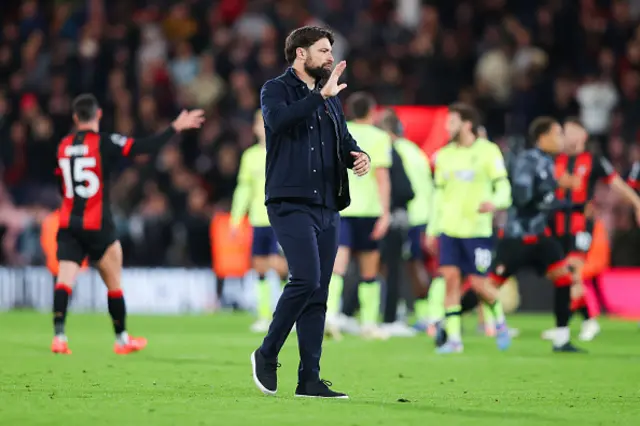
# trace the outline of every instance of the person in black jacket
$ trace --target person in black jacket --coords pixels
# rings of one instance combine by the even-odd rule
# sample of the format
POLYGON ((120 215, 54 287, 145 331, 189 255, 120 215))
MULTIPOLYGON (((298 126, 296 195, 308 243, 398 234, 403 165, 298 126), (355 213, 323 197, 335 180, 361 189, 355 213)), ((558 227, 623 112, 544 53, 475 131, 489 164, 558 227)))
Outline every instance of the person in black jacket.
POLYGON ((323 28, 307 26, 293 31, 287 38, 285 44, 285 58, 291 65, 284 74, 265 83, 261 91, 261 107, 265 123, 267 156, 266 161, 266 203, 270 222, 287 259, 291 274, 276 307, 269 330, 261 345, 251 356, 254 383, 264 394, 275 395, 277 390, 278 355, 292 328, 296 323, 300 354, 296 396, 334 398, 348 398, 345 394, 331 391, 329 382, 321 380, 319 364, 323 340, 328 289, 338 245, 339 212, 350 204, 347 168, 351 168, 357 176, 364 176, 370 169, 370 158, 359 147, 348 131, 342 107, 336 96, 347 86, 338 82, 347 65, 343 60, 333 69, 332 45, 334 40, 331 32, 323 28))

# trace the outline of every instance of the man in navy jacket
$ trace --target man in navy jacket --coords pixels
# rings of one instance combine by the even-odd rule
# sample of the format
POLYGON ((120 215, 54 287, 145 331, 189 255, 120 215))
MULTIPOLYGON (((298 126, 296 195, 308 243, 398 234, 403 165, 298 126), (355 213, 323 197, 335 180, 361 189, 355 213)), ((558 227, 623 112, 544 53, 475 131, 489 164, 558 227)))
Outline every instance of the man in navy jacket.
POLYGON ((339 211, 347 207, 350 202, 347 167, 360 177, 369 171, 370 159, 359 147, 348 131, 340 102, 336 95, 347 86, 337 82, 347 66, 343 60, 332 71, 333 61, 332 50, 333 34, 324 28, 308 26, 297 29, 288 36, 285 45, 285 56, 290 66, 284 74, 265 83, 261 91, 261 106, 265 124, 267 153, 266 164, 266 203, 270 222, 287 259, 291 276, 277 304, 269 330, 260 347, 251 355, 254 383, 266 395, 275 395, 277 388, 278 355, 293 326, 297 324, 300 359, 296 396, 334 398, 348 398, 345 394, 329 389, 330 383, 320 378, 320 360, 329 283, 338 246, 339 211))

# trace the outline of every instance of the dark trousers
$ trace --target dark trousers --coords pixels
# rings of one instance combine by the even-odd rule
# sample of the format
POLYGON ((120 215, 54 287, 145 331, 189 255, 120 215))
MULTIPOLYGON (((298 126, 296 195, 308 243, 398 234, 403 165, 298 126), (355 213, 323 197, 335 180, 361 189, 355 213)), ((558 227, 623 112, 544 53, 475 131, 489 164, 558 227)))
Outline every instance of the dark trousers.
POLYGON ((260 348, 262 355, 268 359, 276 358, 293 326, 296 322, 300 359, 298 375, 300 383, 319 380, 320 363, 329 284, 333 269, 338 246, 339 216, 336 211, 322 207, 284 201, 269 203, 267 208, 270 221, 287 260, 291 276, 277 304, 269 330, 260 348))

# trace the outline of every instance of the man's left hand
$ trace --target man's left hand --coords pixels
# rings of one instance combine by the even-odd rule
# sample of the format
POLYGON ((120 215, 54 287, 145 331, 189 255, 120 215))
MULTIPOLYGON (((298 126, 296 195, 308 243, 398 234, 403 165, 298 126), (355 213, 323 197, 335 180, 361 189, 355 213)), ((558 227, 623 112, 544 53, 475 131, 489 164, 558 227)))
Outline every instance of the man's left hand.
POLYGON ((354 162, 353 169, 354 173, 358 176, 363 176, 369 172, 370 168, 370 161, 369 157, 366 153, 362 152, 351 152, 351 154, 354 158, 354 162))

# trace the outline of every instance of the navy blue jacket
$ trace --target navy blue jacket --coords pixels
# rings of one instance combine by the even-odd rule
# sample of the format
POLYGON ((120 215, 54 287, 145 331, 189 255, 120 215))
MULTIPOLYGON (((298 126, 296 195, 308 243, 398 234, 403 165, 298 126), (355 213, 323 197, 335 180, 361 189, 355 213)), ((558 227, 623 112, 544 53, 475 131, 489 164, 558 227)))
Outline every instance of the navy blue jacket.
POLYGON ((336 202, 338 210, 342 210, 350 204, 350 199, 347 169, 353 167, 354 159, 350 152, 354 151, 363 152, 348 131, 345 117, 338 97, 323 98, 319 92, 319 87, 310 92, 295 74, 291 67, 284 74, 266 82, 261 91, 261 107, 265 124, 267 156, 266 161, 266 204, 273 200, 292 198, 311 201, 316 197, 312 183, 312 155, 318 155, 317 151, 313 152, 309 149, 311 137, 310 133, 314 118, 313 113, 324 104, 332 121, 336 136, 335 168, 336 172, 336 202))

